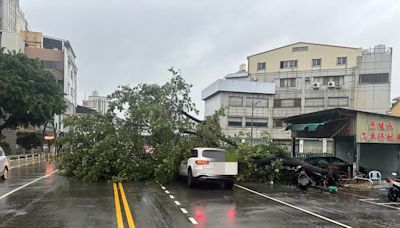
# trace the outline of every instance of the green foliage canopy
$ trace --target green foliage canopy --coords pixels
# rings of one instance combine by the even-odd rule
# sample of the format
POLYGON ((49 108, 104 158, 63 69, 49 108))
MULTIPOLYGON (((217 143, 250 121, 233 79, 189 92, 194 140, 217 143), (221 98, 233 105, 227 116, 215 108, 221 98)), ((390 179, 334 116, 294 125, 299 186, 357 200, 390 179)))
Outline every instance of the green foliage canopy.
POLYGON ((18 126, 38 126, 50 119, 56 114, 61 114, 65 108, 63 97, 63 92, 52 74, 43 68, 38 60, 33 60, 28 58, 21 53, 8 52, 3 49, 0 52, 0 130, 7 128, 14 128, 18 126))
MULTIPOLYGON (((57 140, 57 144, 61 147, 62 156, 59 164, 65 175, 88 181, 114 180, 123 181, 133 181, 154 180, 160 183, 165 183, 176 177, 178 164, 189 156, 190 149, 197 147, 210 147, 227 148, 232 161, 237 159, 236 154, 240 157, 239 168, 241 181, 256 177, 263 181, 276 178, 277 174, 268 167, 257 169, 251 163, 251 156, 258 154, 271 154, 277 151, 271 141, 265 140, 265 144, 252 147, 248 144, 242 144, 238 147, 238 140, 224 135, 221 131, 219 120, 224 113, 223 109, 208 117, 203 121, 196 121, 192 118, 188 118, 188 113, 197 111, 189 95, 191 86, 185 82, 181 75, 171 68, 172 78, 163 85, 149 84, 141 84, 134 87, 124 86, 118 88, 111 96, 110 111, 104 116, 72 116, 65 120, 64 124, 74 130, 67 133, 57 140), (153 148, 152 152, 144 150, 148 146, 153 148), (118 116, 114 111, 119 112, 118 116)), ((271 168, 275 171, 279 164, 278 163, 271 168)))

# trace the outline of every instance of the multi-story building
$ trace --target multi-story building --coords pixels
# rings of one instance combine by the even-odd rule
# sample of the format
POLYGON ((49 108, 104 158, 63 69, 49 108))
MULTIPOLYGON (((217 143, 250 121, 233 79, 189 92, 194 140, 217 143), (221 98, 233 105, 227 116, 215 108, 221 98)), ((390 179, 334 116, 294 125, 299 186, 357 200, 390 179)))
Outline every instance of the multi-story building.
POLYGON ((15 32, 19 33, 19 32, 28 30, 28 23, 24 16, 23 12, 19 6, 19 0, 4 0, 0 1, 0 30, 3 30, 9 32, 15 32))
POLYGON ((23 12, 19 6, 19 0, 1 0, 0 3, 0 48, 5 48, 10 51, 24 52, 24 45, 23 41, 20 36, 20 33, 28 30, 28 23, 24 16, 23 12))
MULTIPOLYGON (((40 60, 45 69, 49 70, 55 77, 58 83, 63 89, 64 94, 64 99, 66 103, 66 109, 64 113, 70 115, 75 114, 77 105, 77 66, 75 62, 76 56, 69 41, 62 39, 45 36, 40 33, 34 32, 26 32, 21 34, 25 42, 25 53, 27 57, 40 60)), ((65 131, 62 121, 65 115, 56 115, 54 123, 57 130, 59 132, 65 131)))
POLYGON ((209 115, 221 107, 226 107, 226 116, 221 119, 221 127, 228 135, 234 135, 240 132, 249 133, 253 130, 253 139, 260 138, 263 131, 267 130, 273 139, 284 144, 289 144, 290 134, 286 131, 282 119, 290 116, 338 107, 342 107, 371 112, 386 113, 390 110, 390 97, 392 54, 392 49, 381 45, 366 49, 300 42, 256 54, 248 57, 248 71, 241 70, 237 73, 228 75, 224 80, 219 80, 202 91, 202 98, 205 102, 205 116, 209 115), (220 83, 227 83, 232 80, 239 85, 228 90, 214 85, 220 83), (258 90, 249 91, 253 87, 258 90), (273 85, 274 91, 269 87, 273 85))
POLYGON ((83 106, 95 110, 99 113, 103 115, 108 111, 109 103, 109 101, 106 96, 99 96, 98 91, 94 90, 96 91, 92 91, 92 95, 88 97, 88 100, 83 100, 83 106))

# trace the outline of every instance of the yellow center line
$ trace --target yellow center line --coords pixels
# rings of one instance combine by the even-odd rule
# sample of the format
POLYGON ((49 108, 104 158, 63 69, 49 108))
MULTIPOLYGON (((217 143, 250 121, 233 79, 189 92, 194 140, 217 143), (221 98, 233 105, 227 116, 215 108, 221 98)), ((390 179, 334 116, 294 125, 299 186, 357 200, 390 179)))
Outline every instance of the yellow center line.
POLYGON ((124 206, 125 212, 128 222, 129 228, 135 228, 135 224, 129 207, 124 190, 123 186, 120 182, 118 183, 121 195, 122 201, 124 206))
POLYGON ((116 183, 113 183, 114 194, 115 204, 117 220, 118 228, 124 228, 124 226, 122 218, 122 214, 121 209, 120 202, 118 194, 118 191, 116 183))

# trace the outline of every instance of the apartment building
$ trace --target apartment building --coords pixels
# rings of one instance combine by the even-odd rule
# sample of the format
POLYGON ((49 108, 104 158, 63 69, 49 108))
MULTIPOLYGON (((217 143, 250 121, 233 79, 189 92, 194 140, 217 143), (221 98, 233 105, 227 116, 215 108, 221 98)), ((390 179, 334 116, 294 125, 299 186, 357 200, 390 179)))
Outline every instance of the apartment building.
POLYGON ((103 115, 106 113, 107 113, 109 106, 109 101, 106 96, 100 96, 98 92, 99 91, 94 90, 93 92, 92 90, 92 95, 89 96, 87 100, 83 100, 83 106, 95 110, 99 113, 103 115))
POLYGON ((229 135, 234 135, 240 132, 252 134, 254 139, 259 139, 266 129, 277 143, 288 144, 291 136, 285 129, 285 125, 282 119, 291 116, 339 107, 379 113, 387 113, 390 108, 390 93, 391 79, 392 49, 381 45, 366 49, 313 43, 299 42, 249 56, 247 73, 242 67, 239 72, 227 75, 222 81, 233 81, 243 86, 237 86, 235 91, 217 87, 213 83, 202 91, 202 98, 205 102, 205 116, 209 115, 221 107, 226 107, 226 116, 221 118, 220 122, 223 130, 229 135), (250 85, 257 87, 258 91, 247 91, 250 85), (270 89, 272 84, 274 91, 270 89))
POLYGON ((77 101, 77 66, 75 60, 76 56, 69 41, 62 39, 46 36, 38 32, 28 32, 30 31, 21 34, 25 43, 25 54, 28 58, 39 59, 44 67, 53 74, 61 88, 63 88, 64 94, 64 98, 67 107, 63 115, 56 115, 55 118, 54 124, 58 132, 62 132, 66 130, 62 122, 64 114, 71 115, 76 113, 77 101))

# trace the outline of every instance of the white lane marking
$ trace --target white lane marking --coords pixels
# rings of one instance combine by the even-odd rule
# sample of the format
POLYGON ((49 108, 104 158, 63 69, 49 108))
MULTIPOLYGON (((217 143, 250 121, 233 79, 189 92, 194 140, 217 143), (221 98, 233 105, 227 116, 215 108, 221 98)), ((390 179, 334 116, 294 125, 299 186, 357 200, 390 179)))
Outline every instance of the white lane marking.
POLYGON ((391 202, 387 203, 378 203, 376 204, 383 205, 400 205, 400 202, 391 202))
POLYGON ((376 201, 380 199, 377 198, 369 198, 365 199, 358 199, 361 201, 376 201))
POLYGON ((160 187, 164 190, 167 189, 163 186, 160 187))
POLYGON ((199 223, 193 218, 191 217, 187 218, 189 219, 191 223, 196 225, 197 224, 199 223))
POLYGON ((346 228, 351 228, 351 226, 349 226, 331 219, 321 215, 315 213, 304 209, 290 204, 277 199, 271 197, 261 193, 255 191, 242 186, 235 184, 235 186, 243 190, 245 190, 255 194, 271 200, 276 202, 287 206, 301 211, 311 215, 317 217, 335 224, 346 228))
POLYGON ((5 194, 0 197, 0 200, 12 194, 17 191, 30 185, 40 180, 48 177, 59 171, 58 169, 44 176, 34 180, 28 183, 13 190, 5 194))
POLYGON ((182 205, 181 204, 179 201, 174 201, 174 203, 178 206, 182 205))
POLYGON ((368 201, 365 200, 361 202, 369 203, 375 205, 384 207, 393 209, 400 210, 400 208, 384 204, 380 203, 372 202, 373 201, 368 201))
POLYGON ((165 193, 169 194, 171 193, 167 190, 165 190, 165 193))
POLYGON ((185 208, 181 208, 179 209, 183 212, 181 213, 188 214, 188 212, 185 208))
POLYGON ((176 198, 172 195, 170 195, 168 196, 172 199, 176 198))

